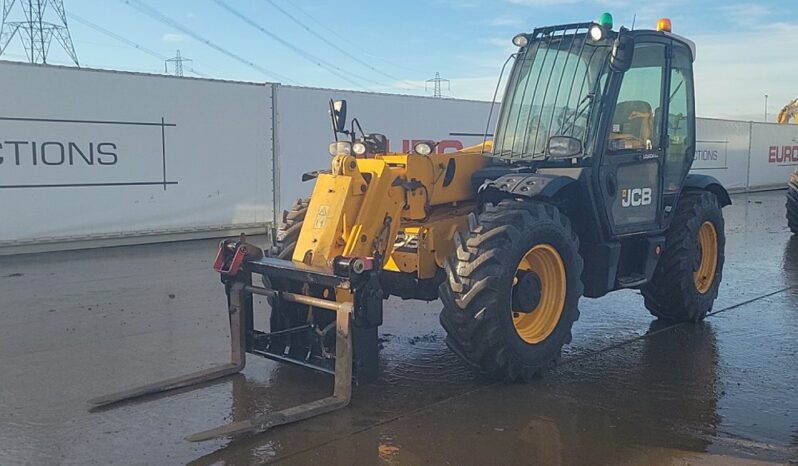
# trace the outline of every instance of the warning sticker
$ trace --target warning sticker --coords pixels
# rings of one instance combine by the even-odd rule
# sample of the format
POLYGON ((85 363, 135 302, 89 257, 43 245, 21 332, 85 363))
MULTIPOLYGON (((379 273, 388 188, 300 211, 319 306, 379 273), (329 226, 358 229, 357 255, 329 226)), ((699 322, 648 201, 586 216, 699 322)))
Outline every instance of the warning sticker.
POLYGON ((327 218, 329 215, 329 206, 320 206, 318 213, 316 217, 314 225, 314 229, 323 229, 326 224, 327 218))

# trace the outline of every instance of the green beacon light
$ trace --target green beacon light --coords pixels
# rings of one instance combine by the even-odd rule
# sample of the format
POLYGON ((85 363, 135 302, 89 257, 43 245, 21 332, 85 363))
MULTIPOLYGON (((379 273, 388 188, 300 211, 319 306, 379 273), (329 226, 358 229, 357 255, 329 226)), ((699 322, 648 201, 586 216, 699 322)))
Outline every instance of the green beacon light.
POLYGON ((608 12, 605 12, 599 17, 598 22, 599 25, 609 30, 611 30, 613 26, 613 19, 612 15, 608 12))

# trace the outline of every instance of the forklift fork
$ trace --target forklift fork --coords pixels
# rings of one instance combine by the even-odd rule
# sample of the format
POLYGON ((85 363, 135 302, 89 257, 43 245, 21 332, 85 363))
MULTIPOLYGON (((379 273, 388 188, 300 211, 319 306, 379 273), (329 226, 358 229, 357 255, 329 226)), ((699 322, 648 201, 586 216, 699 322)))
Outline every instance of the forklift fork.
POLYGON ((188 441, 202 441, 216 438, 263 432, 272 427, 295 422, 342 408, 349 404, 352 391, 353 351, 351 327, 354 306, 349 302, 338 302, 287 292, 280 292, 266 288, 252 286, 249 274, 242 274, 231 281, 228 286, 231 345, 231 362, 226 364, 93 399, 89 401, 92 410, 134 399, 204 383, 240 372, 244 367, 249 325, 247 321, 252 315, 252 295, 256 294, 280 298, 281 300, 325 309, 336 312, 336 347, 334 392, 331 396, 305 404, 258 416, 248 420, 235 422, 189 436, 188 441))

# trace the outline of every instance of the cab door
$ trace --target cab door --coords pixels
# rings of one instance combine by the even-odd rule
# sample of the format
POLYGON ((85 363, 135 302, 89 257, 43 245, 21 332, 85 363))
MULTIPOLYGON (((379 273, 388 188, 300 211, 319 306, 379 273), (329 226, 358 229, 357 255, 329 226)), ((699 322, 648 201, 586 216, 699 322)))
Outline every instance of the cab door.
POLYGON ((664 142, 665 146, 663 164, 663 197, 662 224, 664 228, 668 226, 686 176, 691 167, 696 149, 695 110, 692 51, 683 43, 673 40, 671 46, 667 100, 663 120, 664 142))
POLYGON ((599 184, 613 237, 658 229, 661 221, 659 214, 663 198, 663 184, 662 179, 665 149, 661 115, 667 99, 668 79, 668 44, 661 42, 637 42, 630 69, 622 75, 607 133, 608 135, 599 171, 599 184))

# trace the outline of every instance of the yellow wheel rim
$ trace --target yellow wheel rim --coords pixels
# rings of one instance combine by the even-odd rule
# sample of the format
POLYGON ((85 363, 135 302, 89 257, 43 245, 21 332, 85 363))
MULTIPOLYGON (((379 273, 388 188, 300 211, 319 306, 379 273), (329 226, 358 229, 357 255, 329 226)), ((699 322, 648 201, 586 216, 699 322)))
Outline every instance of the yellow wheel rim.
POLYGON ((537 344, 549 337, 559 323, 565 304, 567 282, 564 264, 562 258, 555 248, 547 244, 539 244, 530 249, 519 263, 513 285, 516 286, 518 272, 526 271, 536 273, 540 283, 540 299, 533 311, 529 313, 524 313, 513 309, 513 323, 517 333, 526 343, 537 344))
POLYGON ((699 231, 699 258, 698 268, 693 275, 696 289, 702 294, 708 293, 713 284, 717 266, 718 254, 718 249, 717 232, 714 225, 710 222, 706 220, 702 225, 699 231))

